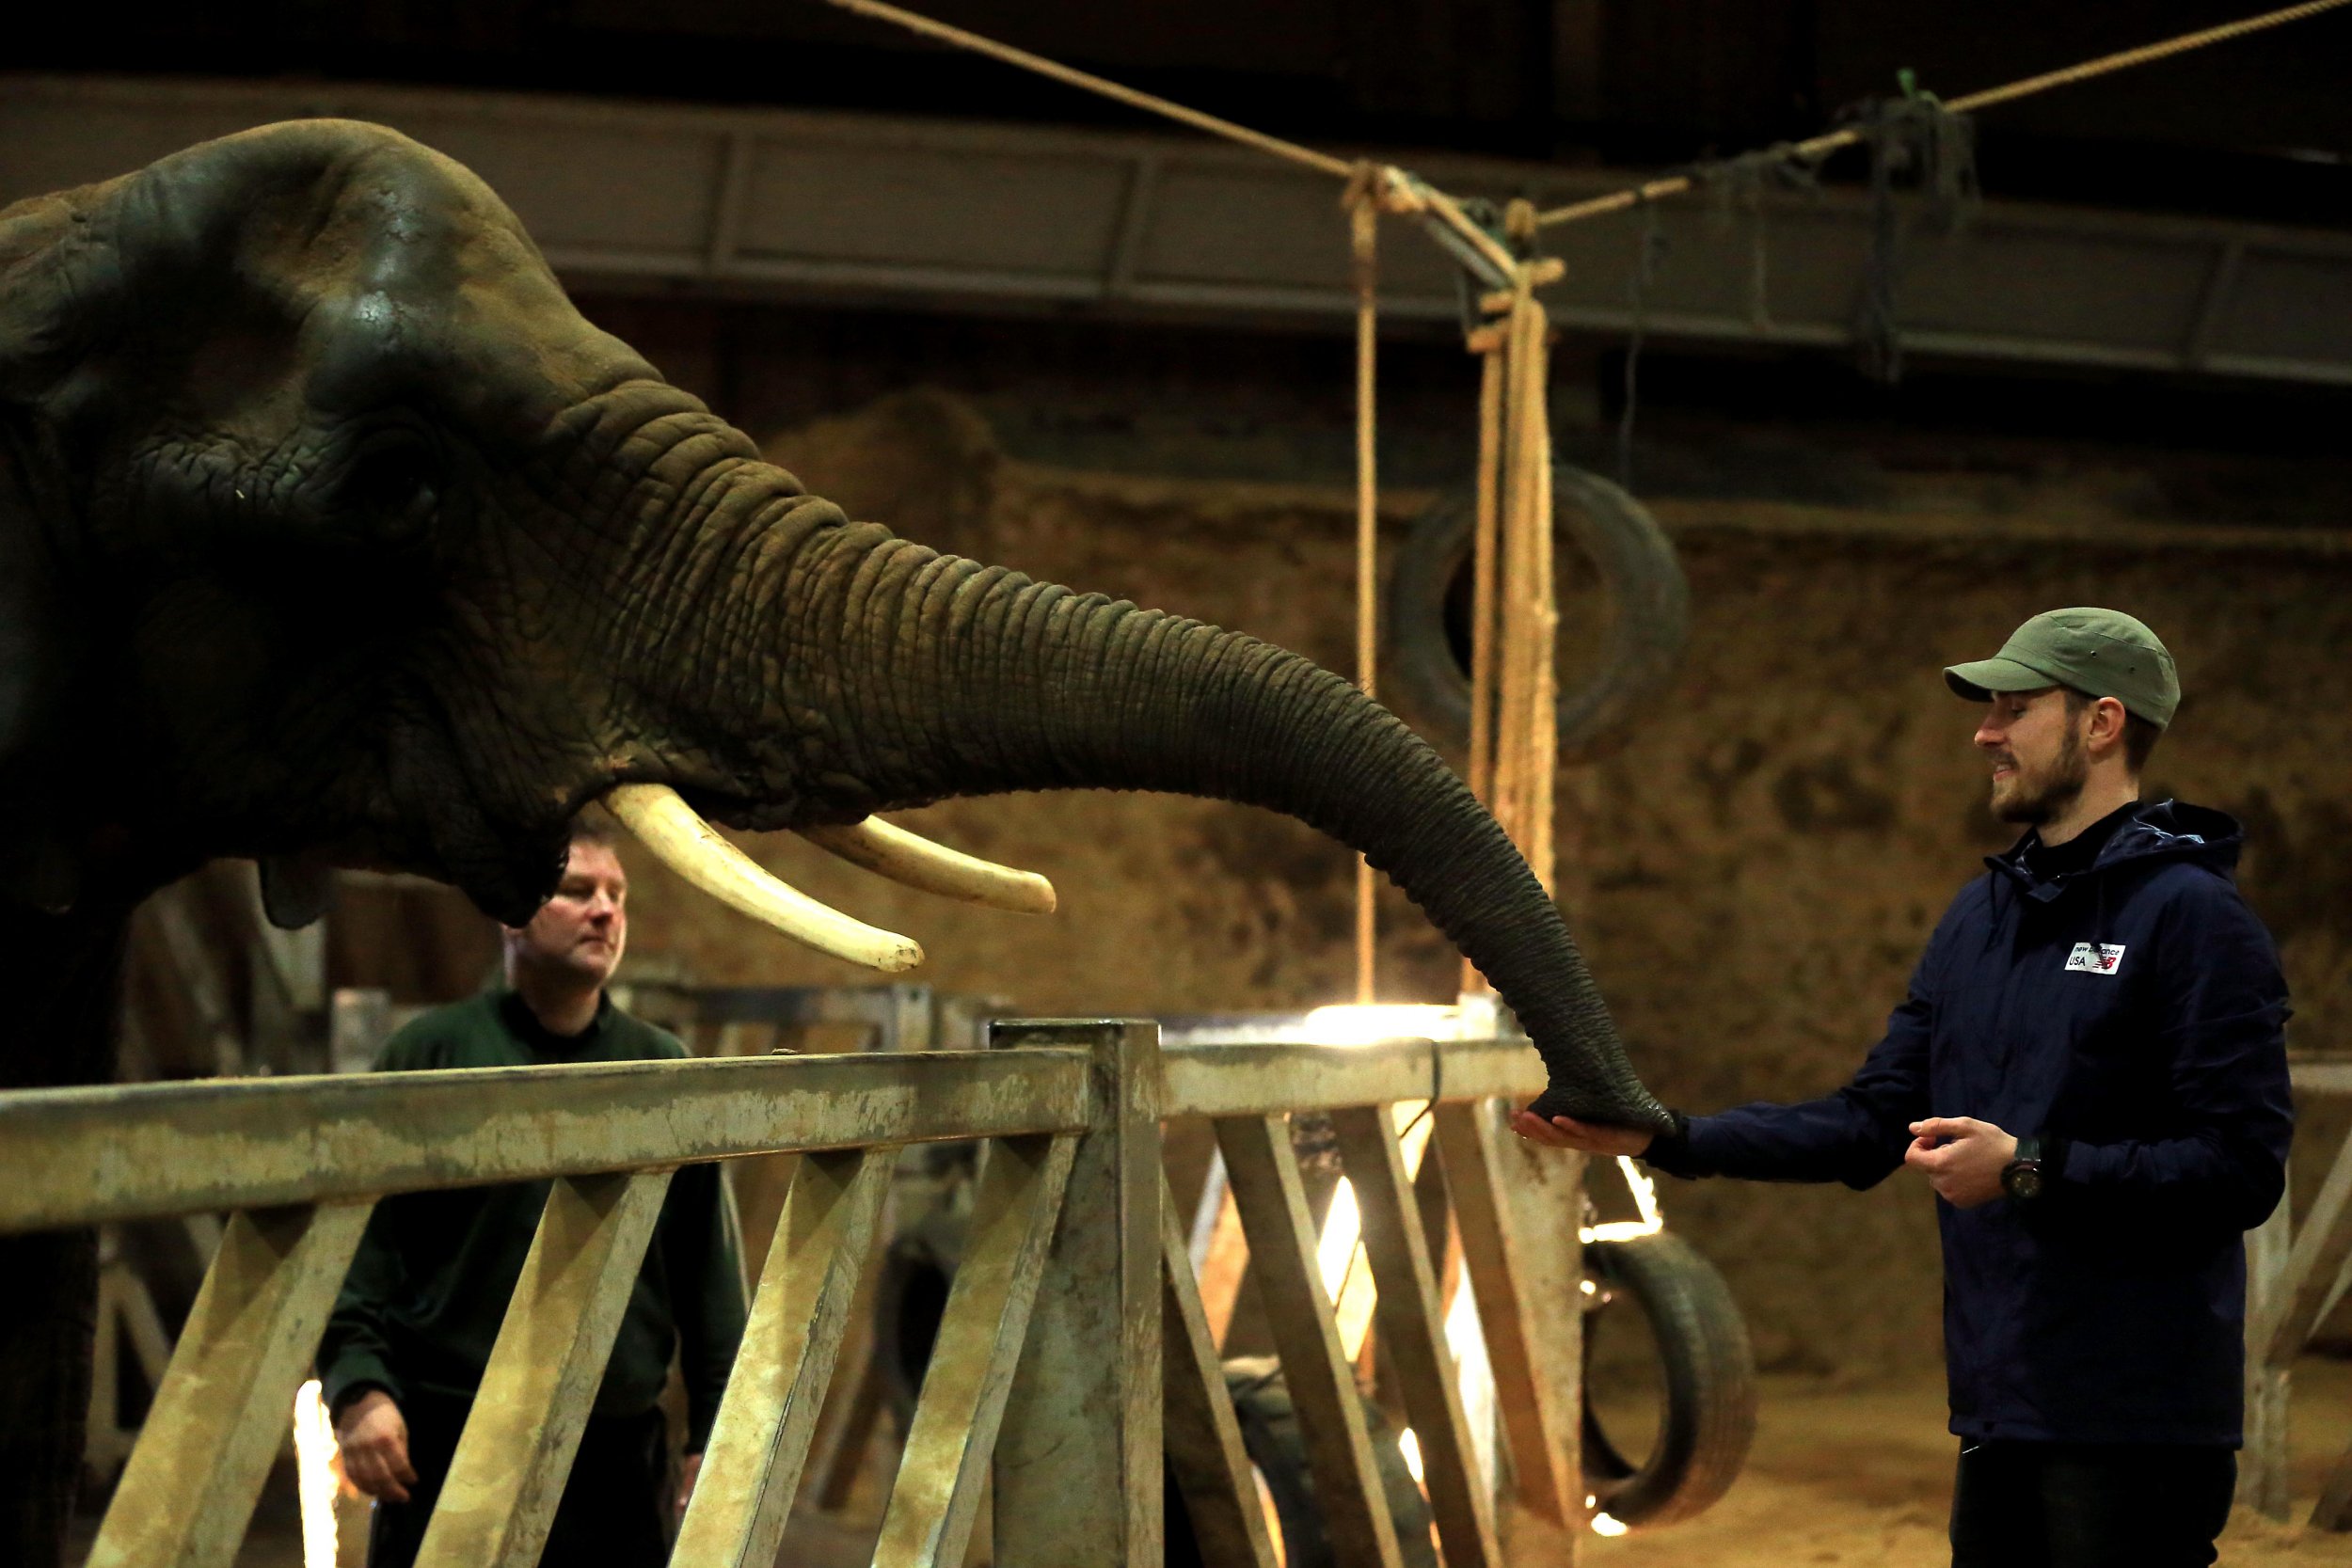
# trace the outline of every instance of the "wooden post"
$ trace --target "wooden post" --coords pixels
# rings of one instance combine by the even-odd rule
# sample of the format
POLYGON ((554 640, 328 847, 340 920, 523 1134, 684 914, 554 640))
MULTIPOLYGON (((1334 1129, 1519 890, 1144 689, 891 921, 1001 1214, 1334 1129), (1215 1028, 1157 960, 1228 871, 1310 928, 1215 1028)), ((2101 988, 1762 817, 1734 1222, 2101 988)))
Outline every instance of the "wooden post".
POLYGON ((1092 1061, 1092 1127, 1077 1143, 1057 1231, 1042 1263, 1026 1339, 995 1446, 993 1467, 993 1560, 1003 1568, 1119 1568, 1157 1561, 1162 1551, 1162 1192, 1158 1027, 1148 1020, 1025 1023, 993 1033, 994 1043, 1085 1049, 1092 1061))

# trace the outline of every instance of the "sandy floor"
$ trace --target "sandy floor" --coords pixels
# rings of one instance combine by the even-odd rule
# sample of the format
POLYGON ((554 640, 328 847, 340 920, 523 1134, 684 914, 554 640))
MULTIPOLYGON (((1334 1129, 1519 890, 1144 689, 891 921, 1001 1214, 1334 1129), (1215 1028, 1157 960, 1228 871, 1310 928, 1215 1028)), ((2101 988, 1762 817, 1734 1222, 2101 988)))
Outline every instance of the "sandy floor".
MULTIPOLYGON (((1652 1533, 1583 1541, 1579 1558, 1589 1568, 1787 1568, 1791 1565, 1849 1564, 1858 1568, 1945 1568, 1949 1557, 1945 1533, 1956 1442, 1945 1431, 1946 1413, 1941 1377, 1860 1390, 1827 1388, 1817 1379, 1768 1377, 1761 1395, 1758 1436, 1747 1469, 1724 1501, 1703 1518, 1652 1533)), ((2352 1563, 2352 1536, 2312 1532, 2302 1526, 2327 1472, 2352 1438, 2352 1363, 2310 1359, 2297 1368, 2293 1431, 2294 1524, 2279 1527, 2241 1510, 2224 1538, 2221 1562, 2233 1568, 2352 1563)), ((778 1568, 849 1568, 868 1561, 871 1526, 861 1528, 856 1516, 879 1509, 887 1470, 873 1465, 847 1518, 796 1518, 778 1568)))
MULTIPOLYGON (((1868 1389, 1834 1389, 1807 1378, 1775 1377, 1765 1382, 1756 1443, 1747 1470, 1724 1501, 1701 1519, 1649 1534, 1586 1541, 1579 1557, 1590 1568, 1779 1568, 1785 1565, 1850 1564, 1869 1568, 1941 1568, 1948 1560, 1944 1536, 1954 1446, 1945 1432, 1941 1383, 1931 1379, 1868 1389)), ((2292 1441, 2296 1523, 2279 1527, 2240 1511, 2224 1538, 2222 1562, 2234 1568, 2352 1563, 2352 1536, 2312 1532, 2302 1525, 2328 1468, 2352 1438, 2352 1363, 2307 1359, 2296 1369, 2292 1441)), ((877 1452, 847 1518, 796 1517, 778 1568, 846 1568, 867 1560, 889 1458, 877 1452)), ((299 1568, 300 1555, 289 1494, 273 1485, 257 1516, 239 1568, 299 1568)))
MULTIPOLYGON (((1720 1505, 1699 1519, 1654 1533, 1589 1542, 1580 1559, 1594 1568, 1727 1568, 1839 1563, 1885 1568, 1941 1568, 1949 1561, 1945 1533, 1955 1445, 1946 1432, 1942 1385, 1937 1379, 1860 1391, 1829 1390, 1809 1380, 1767 1379, 1756 1440, 1747 1470, 1720 1505)), ((2326 1473, 2352 1435, 2352 1364, 2310 1359, 2297 1368, 2292 1439, 2296 1524, 2277 1527, 2240 1509, 2223 1540, 2224 1565, 2352 1564, 2352 1535, 2319 1534, 2302 1527, 2326 1473)))

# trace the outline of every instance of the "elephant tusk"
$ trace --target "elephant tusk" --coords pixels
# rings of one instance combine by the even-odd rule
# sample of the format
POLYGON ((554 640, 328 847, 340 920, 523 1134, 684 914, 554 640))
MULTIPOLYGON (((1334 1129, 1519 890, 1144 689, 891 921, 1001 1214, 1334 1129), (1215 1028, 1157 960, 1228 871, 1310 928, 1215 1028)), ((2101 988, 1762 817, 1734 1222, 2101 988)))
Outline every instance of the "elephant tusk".
POLYGON ((1001 865, 955 850, 874 816, 853 824, 798 829, 803 837, 846 861, 907 886, 946 897, 1020 913, 1051 914, 1058 904, 1053 884, 1043 875, 1001 865))
POLYGON ((603 797, 607 807, 666 865, 707 894, 797 942, 832 956, 891 974, 911 969, 924 960, 921 946, 910 938, 867 926, 788 886, 764 869, 721 835, 667 785, 648 784, 617 784, 603 797))

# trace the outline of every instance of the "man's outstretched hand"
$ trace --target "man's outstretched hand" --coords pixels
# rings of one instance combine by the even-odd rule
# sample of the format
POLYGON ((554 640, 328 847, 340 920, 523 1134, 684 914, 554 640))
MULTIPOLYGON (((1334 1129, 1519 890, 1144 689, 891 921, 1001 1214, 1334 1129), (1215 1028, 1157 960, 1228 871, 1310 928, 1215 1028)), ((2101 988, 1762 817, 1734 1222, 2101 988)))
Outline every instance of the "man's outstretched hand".
POLYGON ((1511 1124, 1514 1131, 1528 1141, 1549 1147, 1607 1156, 1637 1156, 1646 1152, 1655 1135, 1645 1131, 1582 1122, 1561 1115, 1546 1120, 1524 1109, 1514 1114, 1511 1124))
POLYGON ((1957 1209, 1970 1209, 2004 1196, 2002 1171, 2016 1156, 2016 1139, 1994 1124, 1970 1117, 1935 1117, 1909 1124, 1915 1139, 1906 1153, 1904 1164, 1926 1174, 1935 1193, 1957 1209))

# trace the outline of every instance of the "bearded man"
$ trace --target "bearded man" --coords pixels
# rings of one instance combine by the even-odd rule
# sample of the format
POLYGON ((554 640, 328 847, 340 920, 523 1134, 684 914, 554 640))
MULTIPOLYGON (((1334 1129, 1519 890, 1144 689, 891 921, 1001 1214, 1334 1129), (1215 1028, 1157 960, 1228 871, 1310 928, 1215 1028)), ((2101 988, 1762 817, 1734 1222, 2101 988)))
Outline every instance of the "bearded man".
POLYGON ((2244 1233, 2280 1200, 2293 1121, 2282 1031, 2290 1007, 2272 941, 2233 885, 2240 827, 2223 813, 2173 801, 2140 803, 2141 769, 2180 700, 2172 657, 2144 624, 2112 610, 2074 608, 2034 616, 1991 658, 1945 670, 1952 691, 1989 707, 1974 739, 1990 763, 1992 812, 2029 831, 1952 902, 1879 1042, 1849 1085, 1821 1100, 1683 1117, 1663 1136, 1518 1115, 1521 1136, 1595 1153, 1638 1155, 1669 1174, 1873 1185, 1904 1164, 1922 1172, 1936 1195, 1946 1275, 1945 1332, 1953 1433, 1962 1439, 1950 1530, 1955 1568, 2157 1568, 2210 1564, 2231 1503, 2243 1418, 2244 1233))
MULTIPOLYGON (((330 1320, 318 1362, 349 1480, 375 1500, 368 1560, 372 1568, 405 1568, 416 1558, 549 1193, 545 1180, 393 1196, 374 1209, 330 1320)), ((713 1164, 676 1171, 629 1298, 540 1560, 544 1568, 662 1568, 674 1513, 690 1494, 746 1320, 735 1225, 713 1164), (668 1433, 659 1400, 676 1355, 688 1408, 683 1478, 674 1500, 666 1492, 668 1433)), ((575 828, 564 873, 554 894, 527 926, 503 929, 504 985, 423 1015, 392 1036, 376 1065, 380 1071, 684 1058, 678 1039, 615 1008, 604 989, 626 947, 628 878, 605 836, 584 823, 575 828)))

